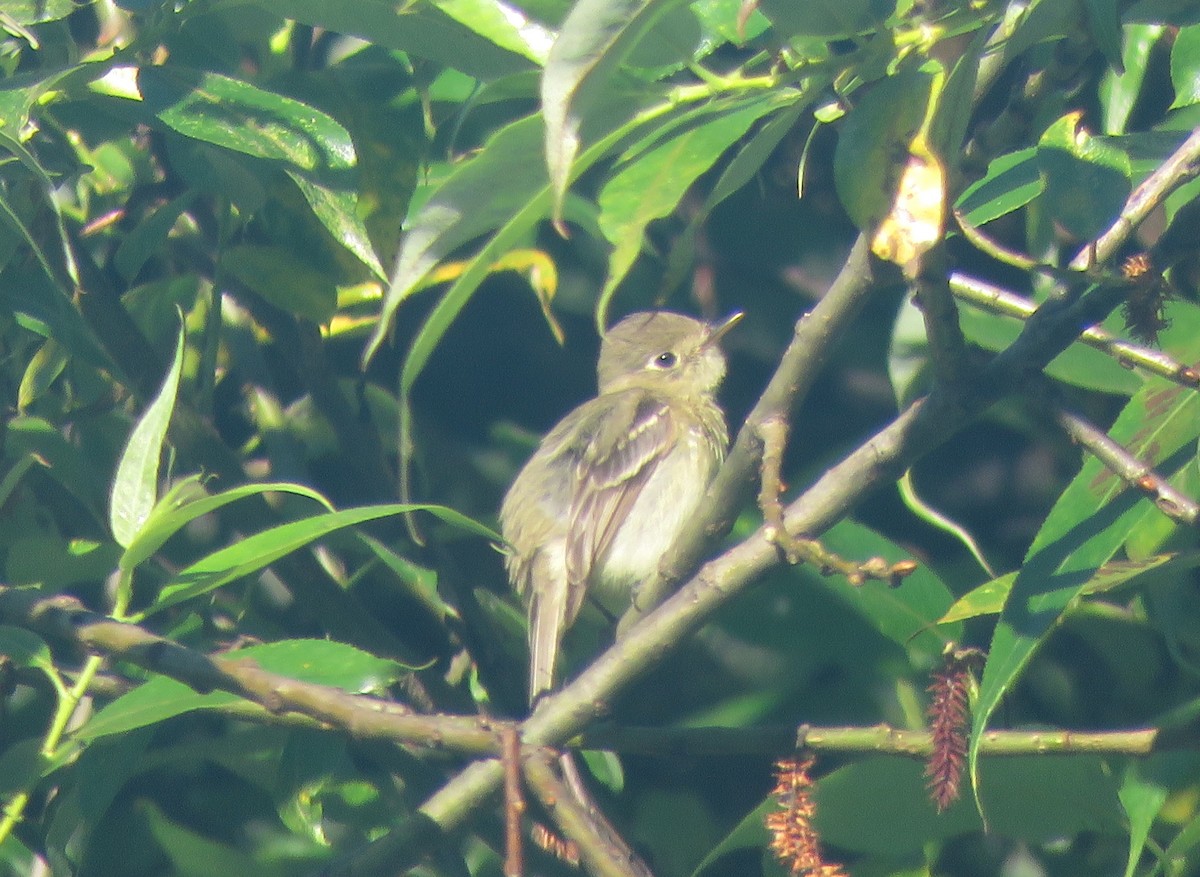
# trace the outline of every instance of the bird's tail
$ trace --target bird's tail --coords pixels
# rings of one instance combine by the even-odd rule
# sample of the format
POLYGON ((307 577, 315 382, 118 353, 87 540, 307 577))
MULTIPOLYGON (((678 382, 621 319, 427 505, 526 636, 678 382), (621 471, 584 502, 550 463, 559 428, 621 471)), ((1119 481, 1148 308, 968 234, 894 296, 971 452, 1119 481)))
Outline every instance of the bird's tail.
POLYGON ((529 691, 530 703, 534 703, 540 694, 551 689, 554 684, 556 659, 566 620, 567 588, 556 587, 553 582, 542 582, 549 587, 538 587, 536 582, 530 593, 529 616, 529 635, 530 657, 529 691))

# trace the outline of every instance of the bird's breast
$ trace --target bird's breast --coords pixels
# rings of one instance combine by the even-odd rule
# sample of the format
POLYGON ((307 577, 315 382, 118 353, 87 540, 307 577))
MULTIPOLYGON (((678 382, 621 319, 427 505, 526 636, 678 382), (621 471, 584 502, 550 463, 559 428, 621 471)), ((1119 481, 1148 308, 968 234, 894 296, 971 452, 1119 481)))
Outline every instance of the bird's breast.
POLYGON ((647 580, 657 572, 661 559, 703 500, 706 490, 720 463, 720 456, 714 453, 712 445, 698 436, 685 440, 659 461, 624 520, 619 525, 609 549, 597 565, 597 571, 593 578, 593 594, 606 609, 612 607, 622 611, 627 607, 629 589, 647 580))

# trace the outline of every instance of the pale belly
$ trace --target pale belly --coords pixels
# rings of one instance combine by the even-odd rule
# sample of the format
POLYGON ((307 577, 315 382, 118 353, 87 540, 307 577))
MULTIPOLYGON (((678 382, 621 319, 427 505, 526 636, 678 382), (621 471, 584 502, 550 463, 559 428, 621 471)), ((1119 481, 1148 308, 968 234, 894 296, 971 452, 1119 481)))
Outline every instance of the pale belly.
POLYGON ((656 471, 643 489, 626 520, 645 521, 642 527, 621 526, 605 556, 598 565, 600 574, 595 576, 590 595, 609 611, 621 611, 628 606, 630 589, 635 588, 657 572, 661 559, 702 502, 706 490, 716 470, 717 462, 701 441, 693 441, 685 444, 660 463, 656 471))

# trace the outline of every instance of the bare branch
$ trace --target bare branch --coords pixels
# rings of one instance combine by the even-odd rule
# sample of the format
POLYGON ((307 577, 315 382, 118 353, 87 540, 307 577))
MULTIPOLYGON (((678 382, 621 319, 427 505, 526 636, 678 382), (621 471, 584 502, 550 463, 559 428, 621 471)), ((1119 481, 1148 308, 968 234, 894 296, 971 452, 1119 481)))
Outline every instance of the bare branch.
POLYGON ((597 877, 650 877, 650 871, 613 831, 604 830, 556 773, 555 766, 559 760, 556 752, 548 749, 540 749, 527 756, 525 762, 525 772, 530 786, 545 809, 553 818, 565 837, 577 845, 579 854, 589 872, 597 877))
POLYGON ((1200 128, 1191 134, 1180 147, 1132 192, 1116 221, 1093 243, 1082 249, 1071 262, 1071 268, 1084 269, 1106 263, 1115 256, 1131 234, 1168 195, 1184 182, 1200 173, 1200 128))
MULTIPOLYGON (((1082 343, 1108 354, 1122 365, 1133 366, 1191 388, 1200 387, 1200 373, 1194 368, 1179 362, 1161 351, 1120 339, 1098 326, 1091 326, 1084 330, 1080 338, 1082 343)), ((1009 290, 970 276, 956 273, 950 277, 951 288, 957 298, 989 312, 1022 320, 1027 319, 1037 310, 1037 304, 1009 290)))
POLYGON ((201 693, 219 690, 233 693, 273 714, 302 715, 326 728, 338 728, 358 738, 388 740, 414 746, 491 754, 499 751, 498 724, 481 718, 415 715, 406 706, 377 698, 351 694, 329 686, 307 683, 263 670, 249 658, 208 656, 129 623, 115 621, 84 608, 76 599, 62 595, 47 597, 37 592, 0 586, 0 621, 34 630, 45 637, 74 643, 89 651, 120 659, 181 681, 201 693))
POLYGON ((1094 456, 1107 468, 1135 489, 1145 494, 1167 516, 1185 525, 1194 526, 1200 519, 1200 505, 1171 485, 1150 466, 1140 460, 1127 449, 1080 415, 1063 408, 1055 408, 1055 419, 1070 437, 1094 456))
POLYGON ((522 792, 520 740, 516 728, 511 726, 503 729, 500 735, 502 747, 502 759, 505 775, 504 791, 505 839, 505 852, 504 877, 522 877, 524 869, 522 818, 526 808, 522 792))

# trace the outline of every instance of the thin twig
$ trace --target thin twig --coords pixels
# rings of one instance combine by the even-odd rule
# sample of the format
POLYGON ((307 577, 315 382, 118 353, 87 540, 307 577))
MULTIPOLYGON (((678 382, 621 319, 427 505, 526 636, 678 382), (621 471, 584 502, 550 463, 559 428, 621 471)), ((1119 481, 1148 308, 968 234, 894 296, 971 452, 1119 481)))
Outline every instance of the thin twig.
POLYGON ((1054 412, 1057 422, 1070 437, 1094 456, 1107 468, 1128 484, 1151 499, 1163 514, 1185 525, 1194 526, 1200 518, 1200 506, 1192 499, 1175 488, 1149 465, 1140 460, 1126 448, 1081 416, 1059 406, 1054 412))
POLYGON ((35 591, 0 586, 0 622, 32 629, 47 638, 73 643, 88 651, 120 659, 181 681, 202 694, 216 690, 231 692, 275 714, 291 713, 305 716, 329 728, 339 728, 359 738, 389 740, 414 746, 491 753, 499 752, 496 723, 476 717, 414 715, 406 706, 378 698, 351 694, 329 686, 307 683, 261 669, 255 662, 231 652, 228 656, 209 656, 152 633, 136 625, 115 621, 84 608, 80 602, 66 595, 45 596, 35 591))
POLYGON ((600 829, 592 814, 584 807, 557 774, 558 754, 549 749, 533 750, 525 759, 525 774, 530 787, 565 837, 577 845, 579 855, 590 873, 596 877, 651 877, 651 872, 614 831, 600 829))
POLYGON ((509 726, 502 729, 500 736, 505 774, 504 792, 505 834, 505 854, 504 871, 505 877, 522 877, 524 869, 522 818, 526 808, 522 792, 520 738, 516 727, 509 726))
MULTIPOLYGON (((1098 326, 1091 326, 1083 331, 1080 340, 1087 345, 1110 355, 1121 365, 1137 367, 1190 388, 1200 387, 1200 372, 1160 351, 1120 339, 1098 326)), ((1000 286, 956 272, 950 279, 951 289, 958 298, 974 306, 989 312, 1022 320, 1027 319, 1037 310, 1038 304, 1000 286)))
POLYGON ((944 254, 940 245, 926 256, 926 270, 912 282, 913 301, 922 313, 935 377, 949 391, 963 384, 969 376, 967 345, 960 323, 957 307, 944 270, 944 254))
POLYGON ((1116 255, 1132 233, 1165 198, 1180 185, 1200 173, 1200 129, 1196 129, 1182 145, 1132 192, 1116 221, 1093 243, 1082 249, 1070 263, 1072 268, 1081 270, 1106 263, 1116 255))
POLYGON ((764 535, 776 544, 787 563, 794 565, 804 562, 811 564, 823 575, 840 574, 856 587, 870 580, 881 580, 895 586, 919 567, 915 561, 907 560, 891 563, 878 556, 864 561, 848 560, 829 550, 817 540, 797 536, 788 531, 784 521, 784 508, 780 497, 784 487, 781 475, 782 462, 788 433, 788 424, 782 417, 769 417, 760 424, 758 429, 762 444, 759 505, 764 521, 764 535))
POLYGON ((794 565, 801 560, 783 523, 783 506, 780 498, 784 489, 781 472, 788 431, 788 422, 783 416, 769 416, 756 428, 762 444, 760 467, 760 489, 758 501, 766 529, 767 537, 775 541, 787 562, 794 565))

